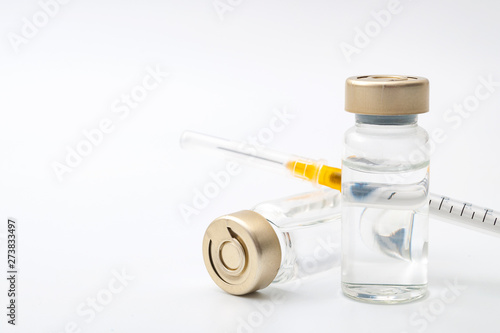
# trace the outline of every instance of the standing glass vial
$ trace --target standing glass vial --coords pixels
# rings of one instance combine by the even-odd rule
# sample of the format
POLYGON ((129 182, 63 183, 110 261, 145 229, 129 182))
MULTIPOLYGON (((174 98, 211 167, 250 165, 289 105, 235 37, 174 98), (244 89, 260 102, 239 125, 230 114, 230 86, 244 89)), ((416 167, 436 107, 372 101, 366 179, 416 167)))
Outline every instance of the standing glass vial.
POLYGON ((340 192, 333 190, 323 190, 262 203, 249 210, 245 210, 219 217, 208 226, 203 241, 203 253, 205 265, 211 277, 220 288, 233 295, 244 295, 266 287, 272 283, 287 282, 314 275, 340 265, 340 192))
POLYGON ((351 77, 346 80, 345 110, 356 114, 356 124, 345 133, 342 172, 342 288, 345 295, 358 300, 375 303, 398 303, 411 301, 423 297, 427 290, 428 209, 429 161, 430 156, 427 132, 417 125, 417 114, 428 112, 429 98, 429 84, 427 79, 420 77, 382 75, 351 77))

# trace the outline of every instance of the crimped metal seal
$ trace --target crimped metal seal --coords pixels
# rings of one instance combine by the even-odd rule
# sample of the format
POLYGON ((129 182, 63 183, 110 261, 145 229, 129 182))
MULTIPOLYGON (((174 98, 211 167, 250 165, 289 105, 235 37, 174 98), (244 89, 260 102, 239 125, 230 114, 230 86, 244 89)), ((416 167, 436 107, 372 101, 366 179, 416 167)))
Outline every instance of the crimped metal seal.
POLYGON ((346 80, 345 97, 345 110, 352 113, 370 115, 404 115, 426 113, 429 109, 429 82, 426 78, 414 76, 388 75, 370 75, 368 76, 358 76, 350 77, 346 80))
POLYGON ((228 293, 236 295, 244 295, 266 287, 274 280, 280 267, 281 259, 281 250, 278 237, 268 221, 261 215, 253 211, 245 210, 220 217, 214 220, 207 229, 203 241, 203 251, 204 261, 208 272, 216 284, 228 293))

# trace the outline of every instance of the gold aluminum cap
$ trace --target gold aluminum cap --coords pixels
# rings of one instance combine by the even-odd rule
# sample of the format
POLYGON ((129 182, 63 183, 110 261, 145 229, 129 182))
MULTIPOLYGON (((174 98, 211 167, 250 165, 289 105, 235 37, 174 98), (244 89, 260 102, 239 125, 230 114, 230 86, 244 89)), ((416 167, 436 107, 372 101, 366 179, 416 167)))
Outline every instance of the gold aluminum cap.
POLYGON ((350 77, 346 80, 345 99, 345 110, 352 113, 370 115, 404 115, 426 113, 429 109, 429 82, 426 78, 414 76, 386 75, 370 75, 368 76, 356 76, 350 77))
POLYGON ((218 286, 228 293, 235 295, 244 295, 266 287, 273 281, 276 276, 281 263, 281 250, 278 238, 270 223, 261 215, 253 211, 245 210, 217 218, 208 227, 203 238, 203 253, 205 265, 211 277, 218 286))

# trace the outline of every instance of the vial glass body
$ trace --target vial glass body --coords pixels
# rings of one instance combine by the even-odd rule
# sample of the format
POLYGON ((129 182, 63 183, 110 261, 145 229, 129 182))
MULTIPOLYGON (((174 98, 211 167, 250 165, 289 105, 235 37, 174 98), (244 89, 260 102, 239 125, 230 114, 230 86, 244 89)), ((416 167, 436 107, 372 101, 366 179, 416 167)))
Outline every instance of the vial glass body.
POLYGON ((252 209, 266 218, 274 229, 279 240, 282 254, 281 264, 273 283, 285 282, 314 275, 340 266, 341 213, 340 202, 340 194, 337 190, 327 190, 317 191, 259 204, 252 209))
POLYGON ((340 204, 340 192, 333 190, 323 190, 257 204, 252 210, 244 210, 225 215, 216 219, 208 226, 203 239, 203 255, 206 269, 213 280, 222 290, 234 295, 244 295, 265 288, 270 284, 290 281, 310 276, 340 266, 341 211, 340 204))
POLYGON ((427 132, 417 125, 417 115, 396 116, 356 115, 356 125, 345 133, 342 173, 342 290, 347 296, 364 301, 380 303, 394 303, 410 301, 424 296, 427 288, 428 207, 429 151, 427 132))

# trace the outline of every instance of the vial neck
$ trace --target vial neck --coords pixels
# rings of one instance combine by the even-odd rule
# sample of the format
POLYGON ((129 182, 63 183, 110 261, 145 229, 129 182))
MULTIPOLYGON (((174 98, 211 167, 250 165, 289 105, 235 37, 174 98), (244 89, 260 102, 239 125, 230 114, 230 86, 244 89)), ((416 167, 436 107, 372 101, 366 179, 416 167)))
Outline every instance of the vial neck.
POLYGON ((417 125, 417 115, 370 115, 356 114, 356 125, 364 124, 369 125, 390 125, 394 126, 401 125, 417 125))

